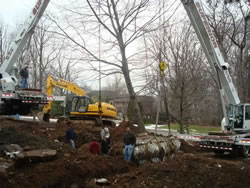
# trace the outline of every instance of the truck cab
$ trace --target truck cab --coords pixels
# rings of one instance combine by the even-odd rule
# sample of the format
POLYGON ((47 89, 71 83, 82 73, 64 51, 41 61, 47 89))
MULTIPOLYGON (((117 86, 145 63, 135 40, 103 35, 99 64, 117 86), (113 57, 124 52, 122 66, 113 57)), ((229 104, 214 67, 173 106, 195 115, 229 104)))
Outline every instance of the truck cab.
POLYGON ((245 103, 243 104, 233 105, 229 105, 228 118, 229 116, 229 129, 230 129, 236 132, 249 132, 250 130, 250 105, 249 103, 245 103))

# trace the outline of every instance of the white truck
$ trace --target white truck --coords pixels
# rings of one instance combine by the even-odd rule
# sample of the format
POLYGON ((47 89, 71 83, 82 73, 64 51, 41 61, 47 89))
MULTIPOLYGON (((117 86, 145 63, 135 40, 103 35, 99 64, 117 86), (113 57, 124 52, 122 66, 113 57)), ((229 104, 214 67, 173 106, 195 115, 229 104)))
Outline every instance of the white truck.
POLYGON ((200 137, 200 147, 207 148, 212 150, 218 154, 222 154, 226 151, 233 153, 240 153, 242 156, 247 157, 249 152, 250 144, 250 103, 244 103, 246 104, 241 103, 234 85, 228 70, 228 63, 225 62, 222 54, 220 50, 215 37, 207 19, 204 8, 203 9, 202 1, 198 0, 181 0, 188 15, 192 25, 197 35, 210 65, 213 75, 217 82, 219 87, 224 117, 224 120, 222 126, 222 132, 212 132, 207 135, 200 137))
POLYGON ((19 86, 19 80, 17 79, 17 75, 18 71, 15 71, 15 64, 20 53, 24 48, 27 44, 30 39, 39 20, 42 16, 50 0, 38 0, 31 13, 20 32, 17 36, 14 42, 12 42, 11 47, 6 56, 3 62, 0 67, 0 114, 5 115, 11 115, 15 114, 26 115, 33 109, 37 109, 40 104, 47 104, 48 100, 47 95, 40 90, 34 89, 21 89, 19 86))

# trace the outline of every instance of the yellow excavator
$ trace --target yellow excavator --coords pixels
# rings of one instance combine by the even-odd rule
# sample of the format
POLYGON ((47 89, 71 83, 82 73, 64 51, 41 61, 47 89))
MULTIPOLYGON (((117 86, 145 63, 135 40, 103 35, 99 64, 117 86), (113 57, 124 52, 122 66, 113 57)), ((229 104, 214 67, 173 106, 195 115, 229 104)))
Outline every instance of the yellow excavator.
MULTIPOLYGON (((48 96, 52 96, 54 87, 58 87, 72 92, 73 93, 77 95, 73 97, 72 102, 71 110, 69 118, 73 120, 92 120, 96 121, 97 124, 100 124, 99 117, 101 116, 103 119, 104 124, 112 124, 113 126, 114 122, 113 121, 108 119, 116 119, 117 117, 117 109, 112 105, 108 103, 101 102, 101 112, 99 109, 99 104, 98 102, 94 103, 92 102, 91 98, 87 96, 84 90, 74 83, 58 78, 55 77, 50 75, 47 79, 46 90, 48 96)), ((49 103, 43 107, 43 120, 45 121, 49 121, 50 113, 50 111, 52 107, 52 102, 54 101, 49 101, 49 103)))

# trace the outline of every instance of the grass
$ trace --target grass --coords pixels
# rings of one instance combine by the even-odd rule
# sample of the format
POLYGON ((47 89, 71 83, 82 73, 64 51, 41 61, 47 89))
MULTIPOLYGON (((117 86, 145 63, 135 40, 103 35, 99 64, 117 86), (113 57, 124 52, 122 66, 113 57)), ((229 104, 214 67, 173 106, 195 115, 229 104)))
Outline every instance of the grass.
MULTIPOLYGON (((213 131, 221 131, 221 128, 219 127, 211 126, 207 126, 193 125, 189 125, 189 131, 195 133, 207 133, 213 131)), ((171 124, 170 127, 173 130, 179 130, 179 125, 177 124, 171 124)), ((168 126, 160 126, 162 127, 157 127, 160 129, 168 129, 168 126)))

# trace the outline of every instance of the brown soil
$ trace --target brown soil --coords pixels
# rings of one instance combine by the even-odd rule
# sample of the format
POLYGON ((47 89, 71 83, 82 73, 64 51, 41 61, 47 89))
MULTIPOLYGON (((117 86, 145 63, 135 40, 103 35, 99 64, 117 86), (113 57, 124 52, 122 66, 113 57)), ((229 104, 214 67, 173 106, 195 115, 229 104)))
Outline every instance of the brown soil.
POLYGON ((188 142, 183 140, 179 140, 181 141, 181 145, 180 150, 186 153, 191 153, 195 154, 203 152, 207 152, 206 150, 199 147, 199 143, 194 141, 190 141, 188 142))
POLYGON ((88 148, 88 144, 93 137, 99 138, 100 128, 79 122, 73 122, 73 126, 77 133, 76 150, 72 151, 69 146, 65 137, 65 133, 67 126, 65 122, 47 124, 34 122, 0 119, 0 162, 10 160, 2 153, 6 144, 17 144, 24 148, 32 149, 45 148, 56 149, 58 153, 56 160, 44 162, 28 164, 9 168, 7 172, 1 172, 0 177, 0 181, 1 187, 101 187, 94 182, 94 178, 107 178, 109 182, 105 187, 249 187, 250 181, 250 160, 237 157, 232 158, 228 155, 217 157, 212 153, 201 151, 195 142, 188 143, 182 141, 181 151, 177 153, 175 158, 166 162, 156 163, 149 163, 139 166, 131 162, 128 163, 123 161, 122 150, 123 145, 122 141, 124 132, 127 126, 130 126, 133 132, 136 133, 136 128, 130 123, 126 122, 122 122, 120 126, 115 128, 110 128, 111 136, 111 150, 109 156, 95 156, 89 153, 88 148))

